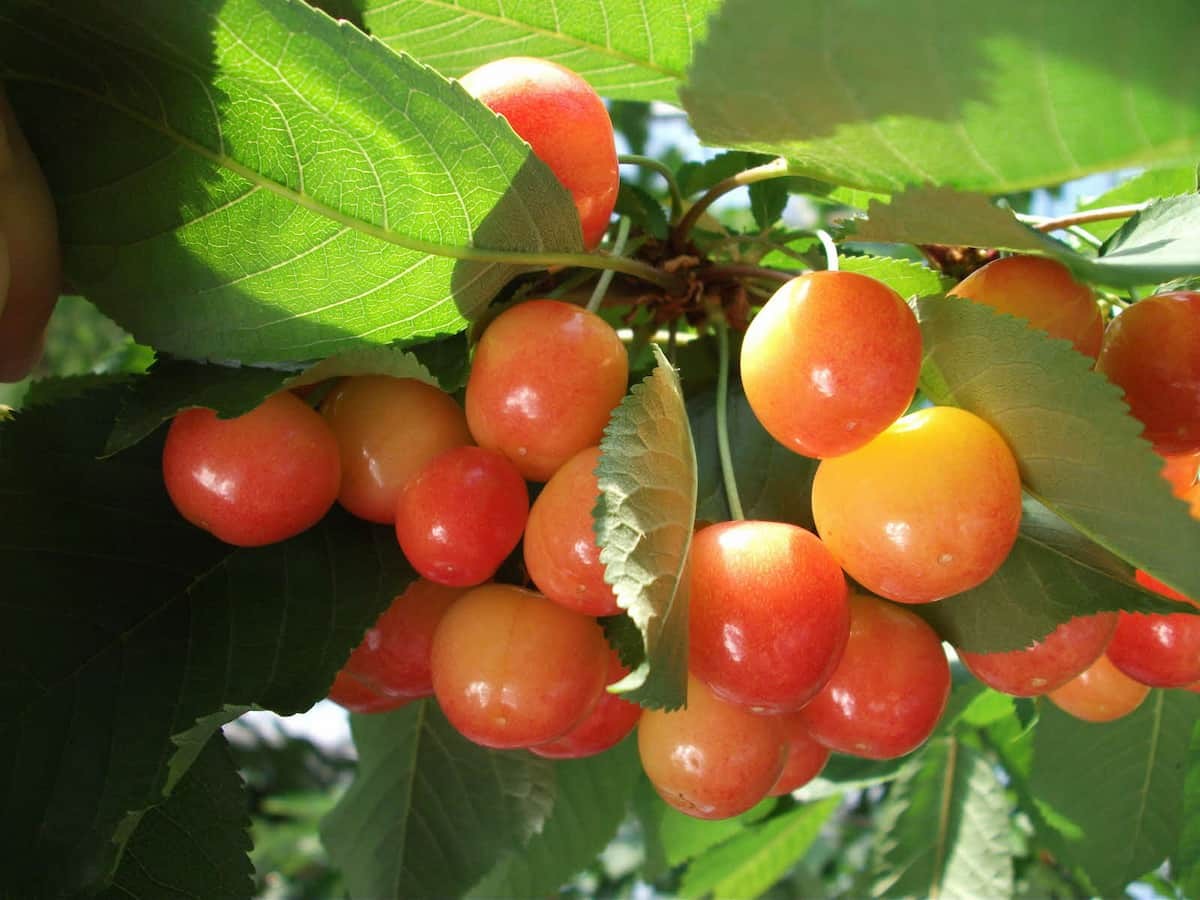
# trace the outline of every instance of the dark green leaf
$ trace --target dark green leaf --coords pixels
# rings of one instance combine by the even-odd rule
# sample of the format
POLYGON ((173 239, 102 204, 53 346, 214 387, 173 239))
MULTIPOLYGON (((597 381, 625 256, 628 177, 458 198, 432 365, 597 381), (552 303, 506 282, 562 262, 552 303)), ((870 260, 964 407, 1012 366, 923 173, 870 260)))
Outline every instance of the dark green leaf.
POLYGON ((353 897, 445 897, 461 895, 492 869, 504 854, 517 850, 542 828, 555 803, 555 771, 552 763, 523 751, 503 752, 488 750, 465 739, 448 723, 432 700, 420 700, 392 713, 351 716, 351 723, 360 763, 354 783, 321 825, 321 837, 353 897))
POLYGON ((657 368, 624 399, 612 415, 601 442, 602 453, 597 471, 600 494, 594 513, 594 524, 608 583, 612 584, 620 605, 642 631, 647 661, 620 684, 631 700, 653 708, 676 709, 686 702, 688 624, 685 568, 695 515, 697 483, 696 457, 679 379, 656 344, 657 368))
POLYGON ((1035 753, 1031 787, 1052 824, 1061 825, 1064 860, 1083 868, 1101 896, 1119 895, 1126 885, 1159 864, 1178 844, 1181 832, 1189 746, 1200 711, 1200 696, 1183 691, 1154 690, 1134 713, 1107 724, 1085 723, 1046 703, 1034 735, 1035 753))
POLYGON ((219 734, 213 736, 166 801, 144 813, 126 846, 111 886, 104 896, 113 900, 120 898, 211 898, 215 900, 247 900, 254 895, 253 871, 248 854, 250 845, 246 794, 224 738, 219 734))
POLYGON ((566 190, 502 119, 433 71, 296 0, 195 0, 186 4, 141 0, 11 0, 0 13, 0 71, 56 196, 66 272, 73 285, 140 341, 182 356, 247 362, 316 359, 363 343, 382 344, 461 330, 528 261, 509 255, 581 250, 578 216, 566 190))
POLYGON ((789 200, 789 188, 783 179, 772 179, 751 184, 749 190, 750 207, 756 224, 762 229, 768 229, 780 219, 789 200))
POLYGON ((667 239, 669 225, 662 205, 650 194, 638 186, 622 181, 620 187, 615 209, 616 214, 629 217, 633 225, 659 239, 667 239))
POLYGON ((687 162, 680 166, 676 174, 677 181, 682 194, 686 197, 706 191, 718 183, 747 169, 752 168, 770 161, 772 157, 768 155, 741 151, 726 151, 702 162, 687 162))
POLYGON ((1012 849, 1009 838, 1010 805, 993 762, 980 752, 953 738, 935 740, 908 763, 879 812, 880 840, 873 851, 874 896, 968 898, 1009 896, 1013 883, 1012 849))
POLYGON ((1185 0, 1154 0, 1148 7, 1117 0, 1077 0, 990 6, 956 0, 934 0, 916 7, 901 3, 846 3, 835 0, 728 0, 710 24, 706 42, 698 48, 680 96, 698 135, 705 143, 787 156, 806 174, 837 184, 888 191, 917 183, 949 184, 995 194, 1062 182, 1096 171, 1193 159, 1200 148, 1200 68, 1187 62, 1200 33, 1194 7, 1185 0))
POLYGON ((214 729, 251 704, 295 714, 320 699, 361 634, 412 577, 389 529, 361 523, 335 510, 315 528, 285 543, 249 551, 226 546, 184 521, 173 508, 161 483, 161 442, 150 440, 110 460, 98 460, 119 402, 117 389, 108 389, 50 407, 37 407, 0 426, 0 488, 6 500, 0 532, 0 567, 5 573, 0 640, 0 776, 7 785, 0 838, 9 851, 3 872, 16 893, 78 892, 108 875, 120 844, 112 842, 124 821, 126 837, 139 812, 156 805, 197 755, 214 729))
POLYGON ((1200 896, 1200 719, 1194 724, 1189 751, 1186 762, 1186 775, 1183 802, 1183 822, 1178 848, 1172 859, 1172 867, 1184 896, 1200 896))

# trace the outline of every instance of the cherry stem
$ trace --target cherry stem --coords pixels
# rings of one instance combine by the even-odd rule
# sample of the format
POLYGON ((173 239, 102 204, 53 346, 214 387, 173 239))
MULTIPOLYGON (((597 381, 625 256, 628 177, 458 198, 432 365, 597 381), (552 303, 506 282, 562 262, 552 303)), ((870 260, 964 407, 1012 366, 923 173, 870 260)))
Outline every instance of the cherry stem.
POLYGON ((728 327, 723 316, 719 314, 714 316, 718 344, 719 362, 716 395, 716 420, 718 451, 728 505, 732 520, 743 520, 744 516, 736 481, 730 448, 727 417, 730 359, 728 327))
POLYGON ((1017 216, 1021 221, 1031 224, 1039 231, 1048 232, 1069 228, 1072 226, 1116 219, 1127 219, 1145 210, 1151 204, 1141 203, 1077 211, 1069 215, 1050 219, 1031 216, 1017 216))
MULTIPOLYGON (((586 307, 587 311, 594 313, 598 310, 613 278, 614 272, 611 268, 602 273, 597 283, 586 307)), ((630 232, 631 220, 623 216, 619 221, 617 234, 612 249, 613 257, 620 257, 624 250, 630 232)))
POLYGON ((782 283, 790 281, 795 277, 795 273, 743 263, 724 263, 705 266, 704 273, 708 276, 734 276, 754 278, 775 281, 782 283))
POLYGON ((713 186, 692 206, 674 228, 671 234, 671 243, 676 252, 681 252, 687 239, 698 220, 713 202, 723 195, 741 186, 747 186, 756 182, 790 175, 789 163, 783 158, 778 158, 766 164, 746 170, 724 179, 713 186))
POLYGON ((682 213, 683 203, 683 198, 673 172, 669 166, 662 162, 653 158, 634 154, 618 156, 618 163, 622 165, 634 165, 651 170, 660 175, 666 183, 670 198, 672 223, 678 220, 682 213))
POLYGON ((839 262, 837 249, 832 237, 829 233, 822 229, 816 229, 814 233, 823 246, 825 252, 827 265, 827 270, 835 272, 839 270, 839 262))

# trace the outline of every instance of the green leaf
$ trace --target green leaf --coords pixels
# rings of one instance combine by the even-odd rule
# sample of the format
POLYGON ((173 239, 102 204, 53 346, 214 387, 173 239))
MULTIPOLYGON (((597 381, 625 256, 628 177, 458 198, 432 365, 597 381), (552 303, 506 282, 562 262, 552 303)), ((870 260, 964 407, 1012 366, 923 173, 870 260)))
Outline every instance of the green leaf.
POLYGON ((745 170, 768 162, 773 158, 769 155, 739 151, 726 151, 700 162, 686 162, 679 167, 676 174, 677 182, 683 196, 687 197, 706 191, 720 182, 745 170))
MULTIPOLYGON (((1084 211, 1136 203, 1187 193, 1197 190, 1197 172, 1193 165, 1171 168, 1152 169, 1138 174, 1091 201, 1079 205, 1077 210, 1084 211)), ((1103 240, 1122 227, 1124 220, 1115 219, 1084 224, 1080 226, 1103 240)))
POLYGON ((912 758, 880 809, 878 824, 880 838, 873 852, 874 896, 968 898, 1009 896, 1013 885, 1013 867, 1009 833, 1010 804, 993 762, 980 752, 953 738, 932 741, 918 756, 912 758))
POLYGON ((934 402, 953 404, 977 414, 997 428, 1015 454, 1026 490, 1058 516, 1133 566, 1146 570, 1187 596, 1200 596, 1200 571, 1190 562, 1200 556, 1200 524, 1189 517, 1186 505, 1172 497, 1160 475, 1161 460, 1140 437, 1141 425, 1129 415, 1118 388, 1091 368, 1091 360, 1072 349, 1068 342, 1054 339, 1012 317, 999 314, 985 306, 956 298, 925 298, 916 302, 925 351, 921 380, 923 389, 934 402))
POLYGON ((319 358, 363 343, 382 344, 461 330, 534 255, 582 249, 578 219, 568 193, 503 120, 433 71, 296 0, 197 0, 184 4, 139 0, 11 0, 0 13, 0 73, 49 178, 58 211, 66 274, 73 285, 140 341, 181 356, 248 362, 319 358))
MULTIPOLYGON (((812 480, 816 471, 817 461, 792 452, 777 441, 763 428, 740 390, 733 390, 729 397, 728 426, 735 477, 746 517, 761 520, 790 522, 814 531, 810 500, 812 480)), ((717 447, 715 392, 706 392, 691 399, 687 405, 695 442, 698 473, 698 496, 697 519, 712 522, 727 521, 730 515, 717 447)))
POLYGON ((408 52, 450 76, 460 76, 478 65, 506 56, 544 57, 567 66, 587 79, 603 97, 674 102, 695 44, 703 38, 709 14, 719 6, 719 0, 672 0, 668 5, 649 7, 634 0, 602 0, 581 4, 528 4, 509 6, 475 0, 456 0, 452 3, 429 0, 361 0, 363 18, 369 32, 395 49, 408 52))
POLYGON ((1200 711, 1200 696, 1183 691, 1153 690, 1138 710, 1114 722, 1103 724, 1085 723, 1046 703, 1034 734, 1035 754, 1031 783, 1035 796, 1052 814, 1050 822, 1063 821, 1069 826, 1063 830, 1062 850, 1068 862, 1083 868, 1101 896, 1119 895, 1127 884, 1158 865, 1178 844, 1181 832, 1189 746, 1200 711))
POLYGON ((1200 194, 1193 194, 1159 200, 1132 217, 1117 231, 1108 238, 1100 250, 1100 256, 1095 268, 1098 280, 1111 284, 1129 285, 1159 282, 1200 273, 1200 194))
POLYGON ((615 835, 627 812, 635 782, 641 771, 635 739, 630 738, 608 751, 586 759, 563 761, 555 765, 557 789, 553 809, 542 829, 519 851, 504 858, 468 895, 472 897, 536 897, 553 895, 562 884, 593 861, 615 835))
POLYGON ((18 894, 78 893, 106 877, 139 812, 159 804, 219 725, 253 704, 288 714, 303 711, 321 697, 364 631, 413 577, 389 528, 367 525, 335 510, 319 525, 290 541, 254 550, 231 548, 185 522, 173 508, 161 483, 161 441, 149 440, 111 460, 98 460, 119 403, 119 387, 23 412, 0 426, 0 486, 6 511, 0 530, 0 567, 5 574, 0 635, 0 777, 6 785, 0 839, 6 847, 5 884, 18 894))
POLYGON ((633 224, 654 237, 663 240, 667 239, 669 228, 667 218, 662 206, 653 196, 643 189, 623 180, 620 185, 615 211, 619 215, 628 216, 633 224))
POLYGON ((106 455, 117 453, 139 442, 179 412, 189 408, 204 407, 215 410, 222 418, 237 417, 254 409, 268 396, 279 391, 318 383, 329 378, 373 374, 416 379, 436 386, 436 380, 414 355, 393 347, 375 347, 347 351, 294 372, 254 367, 224 366, 171 359, 158 360, 146 377, 135 379, 125 397, 121 410, 105 448, 106 455))
POLYGON ((907 260, 884 257, 862 256, 846 256, 839 259, 839 266, 844 271, 866 275, 882 282, 905 298, 945 293, 953 285, 953 281, 930 267, 907 260))
POLYGON ((350 716, 360 764, 354 782, 321 825, 321 837, 353 897, 428 897, 461 895, 490 870, 505 853, 518 849, 544 826, 555 799, 554 764, 523 751, 499 752, 480 747, 458 734, 431 700, 420 700, 392 713, 350 716))
POLYGON ((840 798, 833 797, 802 806, 743 832, 696 859, 689 865, 680 888, 680 897, 697 898, 710 895, 719 900, 723 898, 752 898, 760 896, 779 880, 802 858, 818 837, 825 823, 840 804, 840 798))
POLYGON ((653 349, 658 364, 654 371, 631 391, 613 413, 602 440, 597 476, 600 494, 594 513, 594 525, 608 582, 613 585, 619 604, 642 631, 647 661, 620 684, 631 700, 652 708, 677 709, 686 701, 688 626, 685 570, 696 508, 697 484, 696 456, 679 379, 656 344, 653 349))
POLYGON ((251 847, 248 831, 250 823, 245 789, 223 736, 215 734, 165 802, 147 811, 127 844, 111 886, 103 896, 111 898, 161 898, 165 896, 200 897, 222 900, 254 896, 253 870, 248 853, 251 847))
POLYGON ((760 229, 768 229, 780 219, 789 200, 789 188, 782 178, 751 183, 748 190, 752 215, 760 229))
POLYGON ((1186 766, 1186 776, 1183 801, 1183 822, 1178 848, 1172 859, 1172 867, 1184 896, 1200 896, 1200 720, 1194 724, 1186 766))
POLYGON ((998 6, 937 0, 920 5, 875 2, 848 4, 834 0, 728 0, 710 23, 707 41, 697 49, 680 97, 704 143, 781 155, 793 160, 801 173, 842 185, 887 191, 918 183, 947 184, 990 193, 1011 192, 1116 168, 1188 161, 1200 150, 1200 69, 1184 64, 1200 34, 1192 5, 1176 0, 1155 0, 1148 8, 1116 0, 1078 0, 998 6))

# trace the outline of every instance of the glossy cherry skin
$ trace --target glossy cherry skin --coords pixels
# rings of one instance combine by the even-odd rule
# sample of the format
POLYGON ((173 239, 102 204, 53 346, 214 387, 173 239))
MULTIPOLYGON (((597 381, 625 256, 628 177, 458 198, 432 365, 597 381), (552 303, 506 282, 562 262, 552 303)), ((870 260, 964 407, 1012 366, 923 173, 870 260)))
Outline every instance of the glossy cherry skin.
POLYGON ((434 633, 446 610, 464 593, 466 589, 449 587, 418 578, 403 593, 399 595, 366 633, 343 667, 344 672, 384 695, 404 699, 415 699, 433 695, 430 661, 434 633))
POLYGON ((394 696, 382 693, 344 670, 337 674, 327 698, 354 713, 370 714, 390 711, 401 707, 409 702, 409 698, 394 696))
POLYGON ((773 788, 769 791, 768 796, 782 796, 790 793, 807 784, 820 774, 832 753, 829 749, 812 738, 799 715, 794 714, 782 718, 788 740, 788 754, 783 771, 773 788))
POLYGON ((638 747, 644 771, 660 796, 670 805, 691 816, 704 819, 723 819, 742 813, 763 799, 778 780, 787 756, 787 738, 781 717, 757 715, 742 707, 722 700, 697 679, 689 676, 686 709, 675 711, 645 710, 638 727, 638 747))
POLYGON ((1016 540, 1021 516, 1021 481, 1014 456, 997 431, 977 416, 955 407, 932 407, 905 416, 864 447, 843 456, 821 461, 812 488, 812 509, 818 533, 848 575, 878 595, 904 603, 931 602, 975 587, 993 574, 1004 561, 1016 540))
POLYGON ((371 375, 342 379, 323 400, 320 408, 338 440, 342 464, 342 482, 338 500, 350 513, 369 521, 387 524, 393 523, 398 496, 405 482, 439 452, 472 443, 462 408, 444 391, 418 380, 371 375))
MULTIPOLYGON (((1184 612, 1164 615, 1134 613, 1122 611, 1107 651, 1108 659, 1126 675, 1147 686, 1167 688, 1186 686, 1200 680, 1200 614, 1184 612)), ((1139 569, 1135 575, 1138 583, 1167 597, 1195 607, 1196 603, 1139 569)))
POLYGON ((862 446, 903 414, 914 394, 920 369, 921 337, 915 316, 903 299, 886 285, 864 275, 837 271, 816 271, 803 274, 783 285, 766 303, 747 328, 741 351, 741 375, 747 399, 759 422, 777 441, 795 452, 812 457, 837 456, 862 446))
POLYGON ((846 644, 850 628, 846 581, 840 567, 817 537, 799 526, 777 522, 739 521, 714 524, 696 533, 691 544, 689 608, 690 647, 689 664, 693 675, 724 699, 766 713, 792 712, 807 703, 833 674, 846 644))
POLYGON ((532 505, 524 536, 523 550, 526 569, 537 588, 548 598, 569 608, 593 616, 613 615, 621 612, 613 589, 604 579, 604 570, 594 532, 592 515, 599 493, 595 472, 600 456, 600 447, 588 447, 569 459, 549 480, 532 505))
POLYGON ((1150 297, 1133 304, 1110 322, 1106 329, 1096 368, 1122 389, 1133 416, 1144 424, 1143 436, 1154 444, 1156 450, 1164 454, 1188 453, 1200 450, 1200 292, 1171 292, 1150 297))
POLYGON ((1005 652, 975 653, 959 650, 958 654, 961 661, 978 679, 994 689, 1014 696, 1027 697, 1042 695, 1061 686, 1088 668, 1105 650, 1117 625, 1118 613, 1110 612, 1072 618, 1059 626, 1047 636, 1023 649, 1005 652))
POLYGON ((1088 669, 1061 687, 1048 693, 1047 697, 1058 707, 1069 714, 1084 721, 1100 723, 1113 721, 1131 713, 1144 701, 1150 690, 1148 686, 1134 680, 1115 667, 1106 655, 1101 655, 1088 669))
POLYGON ((1094 359, 1099 352, 1104 331, 1103 317, 1091 287, 1076 280, 1069 269, 1058 261, 1045 257, 1017 255, 993 260, 969 275, 950 291, 950 295, 966 298, 1028 321, 1031 326, 1046 332, 1051 336, 1070 341, 1079 352, 1094 359))
POLYGON ((595 620, 566 609, 533 592, 509 585, 487 584, 467 592, 446 613, 435 634, 432 653, 432 673, 435 694, 445 716, 465 737, 484 746, 503 749, 542 745, 561 737, 581 722, 602 695, 608 670, 610 648, 595 620))
MULTIPOLYGON (((551 742, 529 748, 535 755, 553 759, 576 759, 595 755, 614 746, 627 736, 637 724, 642 714, 642 707, 623 699, 619 695, 605 691, 592 709, 581 722, 563 736, 551 742)), ((609 663, 606 681, 610 687, 629 674, 629 669, 622 665, 616 653, 610 649, 609 663)))
POLYGON ((468 445, 447 450, 430 460, 401 490, 395 514, 395 528, 399 545, 417 573, 431 581, 455 587, 478 585, 489 579, 519 543, 529 512, 528 490, 523 478, 509 460, 497 452, 468 445))
POLYGON ((177 415, 169 428, 162 459, 164 482, 169 495, 184 518, 230 544, 248 547, 275 543, 300 533, 318 522, 334 503, 340 486, 340 463, 336 439, 321 416, 288 391, 272 395, 251 412, 232 419, 219 419, 211 409, 189 409, 177 415))
POLYGON ((466 411, 469 428, 479 445, 505 453, 528 481, 547 481, 566 461, 586 447, 598 445, 613 408, 623 399, 628 379, 628 355, 616 332, 600 317, 574 305, 555 300, 531 300, 506 310, 489 325, 477 345, 466 391, 466 411))
POLYGON ((869 596, 852 594, 850 636, 843 657, 828 684, 797 714, 813 738, 833 751, 874 759, 887 759, 907 754, 925 742, 933 732, 946 704, 950 689, 950 669, 940 640, 932 628, 912 611, 869 596))
POLYGON ((571 194, 579 215, 585 249, 595 248, 603 237, 616 201, 619 185, 619 171, 612 124, 602 100, 584 79, 567 68, 542 58, 512 57, 485 64, 462 76, 461 85, 473 96, 506 119, 515 133, 525 141, 571 194))

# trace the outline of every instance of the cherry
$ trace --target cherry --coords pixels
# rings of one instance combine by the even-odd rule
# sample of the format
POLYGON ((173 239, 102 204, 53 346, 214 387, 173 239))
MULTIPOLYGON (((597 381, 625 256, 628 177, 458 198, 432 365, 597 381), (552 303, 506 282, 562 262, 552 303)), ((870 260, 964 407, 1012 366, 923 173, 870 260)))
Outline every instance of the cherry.
POLYGON ((1173 495, 1189 504, 1190 515, 1194 518, 1200 519, 1200 450, 1199 452, 1164 456, 1163 477, 1170 483, 1173 495))
POLYGON ((793 714, 782 718, 788 742, 788 754, 783 771, 776 783, 769 792, 767 796, 782 796, 790 793, 809 783, 820 774, 832 753, 829 749, 812 738, 799 715, 793 714))
POLYGON ((598 445, 610 415, 625 393, 628 377, 628 355, 616 332, 602 318, 579 307, 556 300, 531 300, 507 309, 488 326, 477 346, 466 391, 466 412, 470 430, 479 445, 505 453, 517 466, 523 476, 532 481, 546 481, 570 458, 586 447, 598 445))
POLYGON ((1053 337, 1070 341, 1079 352, 1094 359, 1099 352, 1104 331, 1103 317, 1091 288, 1075 279, 1070 270, 1060 262, 1046 257, 1017 255, 993 260, 969 275, 950 291, 948 295, 966 298, 1028 321, 1031 326, 1046 332, 1053 337))
MULTIPOLYGON (((1141 683, 1153 687, 1182 687, 1200 680, 1200 615, 1185 612, 1169 614, 1141 614, 1122 611, 1107 651, 1110 662, 1123 673, 1141 683)), ((1199 605, 1186 597, 1139 569, 1134 575, 1138 583, 1182 604, 1199 605)))
POLYGON ((1096 368, 1122 389, 1131 412, 1144 426, 1143 436, 1154 444, 1156 450, 1164 454, 1192 453, 1200 449, 1200 292, 1179 291, 1156 295, 1135 303, 1111 321, 1106 329, 1096 368))
POLYGON ((598 245, 608 225, 619 189, 619 171, 612 124, 602 100, 585 80, 567 68, 542 58, 512 57, 484 64, 460 78, 466 91, 505 118, 516 134, 525 140, 571 194, 580 218, 584 246, 590 250, 598 245))
POLYGON ((815 535, 797 526, 778 522, 742 521, 714 524, 694 534, 690 555, 689 623, 691 672, 723 699, 763 712, 787 712, 799 709, 825 684, 837 665, 849 635, 849 611, 845 578, 835 559, 815 535))
POLYGON ((688 677, 686 709, 675 711, 645 710, 638 727, 638 747, 644 771, 660 796, 670 805, 691 816, 704 819, 722 819, 742 813, 762 800, 779 779, 787 754, 787 737, 780 717, 756 715, 745 708, 720 699, 697 678, 688 677))
POLYGON ((850 636, 841 661, 826 686, 797 715, 813 738, 833 751, 874 759, 899 757, 917 748, 932 734, 948 700, 950 688, 950 670, 939 638, 932 628, 912 611, 867 595, 851 594, 850 636))
MULTIPOLYGON (((536 755, 553 759, 567 759, 582 758, 595 755, 617 744, 630 733, 637 724, 642 714, 642 707, 623 699, 618 695, 606 691, 582 721, 563 736, 551 742, 529 748, 536 755)), ((623 665, 615 652, 610 649, 606 681, 609 686, 615 684, 629 674, 629 669, 623 665)))
POLYGON ((808 272, 784 284, 766 303, 747 329, 741 351, 741 375, 747 399, 759 422, 779 442, 794 451, 814 458, 841 455, 862 446, 903 414, 915 393, 921 360, 921 336, 915 316, 901 297, 889 287, 862 274, 834 271, 808 272))
POLYGON ((958 654, 961 661, 978 679, 994 689, 1014 696, 1029 697, 1044 694, 1061 686, 1085 670, 1104 652, 1117 625, 1118 613, 1110 612, 1076 617, 1059 625, 1048 635, 1025 648, 1007 652, 975 653, 959 650, 958 654))
POLYGON ((602 694, 608 669, 610 648, 595 620, 566 609, 535 593, 511 585, 489 584, 468 591, 449 608, 434 636, 431 664, 435 696, 448 720, 468 739, 485 746, 502 749, 542 745, 565 735, 585 717, 602 694))
POLYGON ((928 602, 968 590, 988 579, 1005 560, 1017 537, 1021 514, 1021 483, 1015 458, 1002 437, 985 421, 962 409, 936 406, 906 415, 861 449, 820 462, 812 488, 812 511, 819 535, 849 576, 875 593, 906 604, 928 602))
POLYGON ((395 528, 399 545, 416 571, 431 582, 458 587, 478 585, 490 578, 520 541, 529 510, 528 489, 518 470, 502 454, 479 447, 467 446, 452 448, 436 456, 403 485, 395 513, 395 528))
POLYGON ((595 472, 600 456, 600 447, 590 447, 581 451, 565 463, 550 479, 532 505, 525 531, 523 549, 526 569, 534 584, 550 599, 567 607, 592 616, 614 615, 621 612, 613 589, 604 579, 605 571, 596 542, 592 513, 600 493, 595 472))
POLYGON ((399 708, 410 702, 410 698, 388 695, 377 690, 346 671, 338 671, 327 698, 354 713, 369 714, 385 712, 399 708))
POLYGON ((1114 666, 1107 655, 1101 655, 1089 668, 1061 687, 1047 694, 1048 698, 1063 711, 1077 718, 1094 723, 1110 722, 1132 712, 1145 700, 1150 688, 1126 675, 1114 666))
POLYGON ((366 633, 343 667, 343 672, 383 695, 404 699, 415 699, 433 695, 430 659, 434 632, 448 607, 464 593, 463 589, 444 586, 418 578, 401 594, 397 596, 389 607, 366 633))
POLYGON ((162 459, 164 482, 169 495, 183 517, 227 543, 249 547, 278 542, 306 530, 322 518, 335 501, 340 485, 340 463, 336 438, 320 415, 286 390, 271 396, 249 413, 230 419, 219 419, 211 409, 190 409, 177 414, 168 431, 162 459))
POLYGON ((342 379, 321 403, 321 411, 338 439, 342 464, 342 483, 338 498, 343 507, 356 516, 373 522, 392 524, 399 492, 405 482, 433 457, 444 450, 472 443, 464 412, 451 397, 435 387, 415 379, 380 376, 360 376, 342 379))

